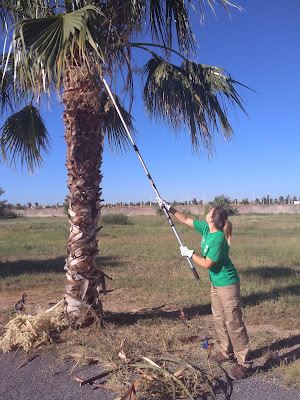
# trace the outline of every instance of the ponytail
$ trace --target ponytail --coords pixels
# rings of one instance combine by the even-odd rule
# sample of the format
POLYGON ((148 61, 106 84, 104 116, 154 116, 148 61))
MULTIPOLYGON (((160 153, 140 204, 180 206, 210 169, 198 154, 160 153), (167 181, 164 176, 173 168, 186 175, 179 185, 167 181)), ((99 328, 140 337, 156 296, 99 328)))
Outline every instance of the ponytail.
POLYGON ((221 207, 218 206, 214 208, 213 214, 212 216, 214 220, 214 224, 217 229, 223 231, 228 243, 228 245, 230 245, 232 233, 232 224, 228 219, 228 214, 226 210, 225 210, 221 207))
POLYGON ((232 234, 232 223, 230 221, 226 220, 225 221, 225 222, 223 230, 225 236, 227 240, 229 246, 230 246, 232 234))

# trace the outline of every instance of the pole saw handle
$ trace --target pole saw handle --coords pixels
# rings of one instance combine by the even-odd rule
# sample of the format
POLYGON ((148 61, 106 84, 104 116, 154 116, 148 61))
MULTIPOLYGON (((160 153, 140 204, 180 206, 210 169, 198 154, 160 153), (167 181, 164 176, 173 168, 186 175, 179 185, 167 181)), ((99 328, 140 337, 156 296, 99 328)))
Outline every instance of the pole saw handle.
POLYGON ((199 280, 200 279, 198 274, 196 270, 192 264, 189 258, 187 257, 186 257, 188 261, 193 273, 196 280, 199 280))
MULTIPOLYGON (((152 178, 151 177, 145 164, 133 139, 124 120, 122 115, 109 87, 105 79, 103 77, 103 82, 106 89, 123 124, 125 130, 139 159, 153 188, 155 193, 158 198, 161 198, 156 187, 152 178)), ((182 243, 171 218, 168 211, 167 211, 165 207, 163 209, 168 220, 178 241, 182 247, 182 243)), ((187 259, 194 275, 197 280, 199 280, 199 277, 196 270, 195 269, 189 258, 187 256, 187 259)))
MULTIPOLYGON (((171 218, 168 210, 164 207, 163 206, 163 210, 173 231, 181 247, 183 244, 182 242, 171 218)), ((198 280, 200 279, 198 274, 189 257, 186 257, 186 258, 193 273, 196 280, 198 280)))

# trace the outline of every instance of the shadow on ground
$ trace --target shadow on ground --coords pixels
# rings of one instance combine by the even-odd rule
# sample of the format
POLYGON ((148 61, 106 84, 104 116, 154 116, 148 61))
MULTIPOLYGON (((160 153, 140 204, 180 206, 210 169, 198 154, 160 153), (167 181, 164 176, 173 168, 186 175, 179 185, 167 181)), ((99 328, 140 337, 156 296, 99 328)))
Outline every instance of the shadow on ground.
MULTIPOLYGON (((105 321, 113 323, 116 325, 131 325, 136 324, 139 320, 154 319, 161 319, 159 318, 168 319, 174 319, 179 320, 179 317, 181 309, 171 310, 173 311, 161 310, 154 310, 156 309, 142 312, 134 312, 132 313, 128 312, 124 313, 108 312, 110 311, 105 312, 105 321)), ((209 315, 211 312, 211 307, 209 303, 204 305, 194 306, 192 307, 184 308, 184 312, 187 319, 190 319, 199 315, 209 315)))
POLYGON ((258 359, 263 357, 266 353, 271 352, 270 357, 261 365, 256 368, 257 371, 263 371, 265 372, 271 370, 275 366, 279 366, 283 361, 285 365, 300 359, 300 334, 292 336, 276 341, 275 342, 257 349, 251 352, 251 356, 253 360, 258 359), (280 357, 276 354, 283 349, 286 351, 280 357), (292 350, 288 351, 289 348, 293 348, 292 350))
MULTIPOLYGON (((112 322, 117 325, 131 325, 136 323, 140 320, 164 318, 169 319, 178 319, 181 309, 180 308, 170 311, 161 309, 159 310, 151 310, 142 312, 128 313, 121 313, 107 312, 105 313, 107 321, 112 322)), ((254 306, 263 301, 271 299, 275 301, 279 299, 281 295, 285 294, 300 295, 300 285, 291 285, 286 287, 275 289, 271 291, 263 291, 251 294, 247 296, 243 296, 241 300, 243 306, 254 306)), ((184 312, 187 320, 195 317, 198 315, 211 315, 211 307, 210 303, 202 305, 198 305, 184 308, 184 312)))
MULTIPOLYGON (((17 276, 23 274, 28 273, 32 274, 39 273, 46 273, 50 272, 55 273, 64 273, 65 257, 58 257, 58 258, 43 260, 18 260, 14 261, 0 262, 0 276, 1 278, 17 276)), ((121 266, 123 264, 121 262, 113 258, 107 257, 97 257, 97 265, 99 268, 108 265, 111 267, 121 266)))
POLYGON ((269 278, 275 278, 290 277, 294 275, 295 275, 295 268, 300 266, 299 262, 297 263, 294 268, 282 266, 266 266, 253 268, 241 271, 238 272, 242 276, 259 276, 259 277, 268 279, 269 278))
POLYGON ((9 277, 17 276, 26 273, 30 273, 30 274, 51 272, 58 273, 62 273, 65 261, 63 257, 53 259, 45 260, 22 260, 2 262, 0 264, 0 277, 4 278, 9 277))
POLYGON ((291 285, 274 289, 270 291, 263 291, 254 293, 247 296, 242 296, 241 301, 243 306, 254 306, 258 304, 262 301, 268 300, 272 299, 274 301, 278 300, 280 296, 285 295, 300 295, 300 285, 294 284, 296 285, 291 285))

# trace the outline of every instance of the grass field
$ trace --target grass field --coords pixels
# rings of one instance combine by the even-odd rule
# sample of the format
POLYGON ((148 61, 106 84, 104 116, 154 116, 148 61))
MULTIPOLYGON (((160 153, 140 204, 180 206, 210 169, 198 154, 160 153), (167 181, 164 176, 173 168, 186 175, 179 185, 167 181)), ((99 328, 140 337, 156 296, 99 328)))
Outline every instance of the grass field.
MULTIPOLYGON (((107 280, 107 287, 111 292, 102 297, 108 336, 93 325, 84 329, 67 331, 62 334, 63 342, 55 346, 58 350, 98 357, 105 365, 116 366, 120 361, 118 354, 121 349, 129 359, 142 356, 150 356, 163 350, 184 352, 184 356, 195 362, 205 361, 206 355, 201 344, 189 342, 186 338, 196 335, 209 335, 216 339, 210 309, 209 280, 207 270, 197 268, 201 279, 196 282, 187 262, 180 255, 178 242, 164 216, 137 216, 129 218, 130 225, 107 225, 100 231, 98 265, 112 280, 107 280), (184 310, 188 326, 184 325, 179 317, 180 309, 184 310)), ((299 297, 300 289, 300 215, 240 215, 231 218, 234 230, 230 256, 240 274, 244 319, 249 333, 254 362, 270 375, 281 373, 285 377, 283 382, 297 387, 300 371, 299 353, 300 325, 299 297), (272 361, 277 351, 280 357, 275 367, 272 361)), ((66 244, 68 237, 68 222, 66 218, 20 218, 13 220, 0 220, 0 333, 3 333, 3 325, 15 315, 14 304, 21 298, 22 292, 26 293, 27 312, 34 312, 39 308, 45 308, 63 298, 65 280, 63 270, 66 244)), ((200 253, 201 236, 189 227, 176 223, 176 227, 184 244, 200 253)), ((130 378, 122 376, 123 382, 130 378)), ((204 219, 203 215, 194 218, 204 219)))

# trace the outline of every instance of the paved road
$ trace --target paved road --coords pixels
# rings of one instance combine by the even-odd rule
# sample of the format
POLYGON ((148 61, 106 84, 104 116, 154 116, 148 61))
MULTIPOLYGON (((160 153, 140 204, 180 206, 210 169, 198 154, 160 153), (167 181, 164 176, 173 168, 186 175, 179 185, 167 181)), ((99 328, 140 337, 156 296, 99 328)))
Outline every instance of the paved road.
MULTIPOLYGON (((97 375, 101 372, 99 365, 78 366, 70 376, 70 372, 74 363, 65 363, 63 366, 53 354, 43 353, 26 365, 18 370, 16 369, 24 360, 24 353, 10 353, 6 354, 0 354, 0 400, 99 400, 114 400, 117 396, 113 392, 102 389, 96 389, 88 385, 81 387, 79 383, 74 380, 75 376, 84 379, 97 375)), ((281 387, 274 384, 266 383, 254 376, 241 381, 234 382, 230 400, 300 400, 300 390, 289 390, 281 387)), ((225 400, 224 386, 221 381, 220 389, 216 399, 220 400, 225 400)), ((202 400, 210 400, 210 397, 203 397, 202 400)))

